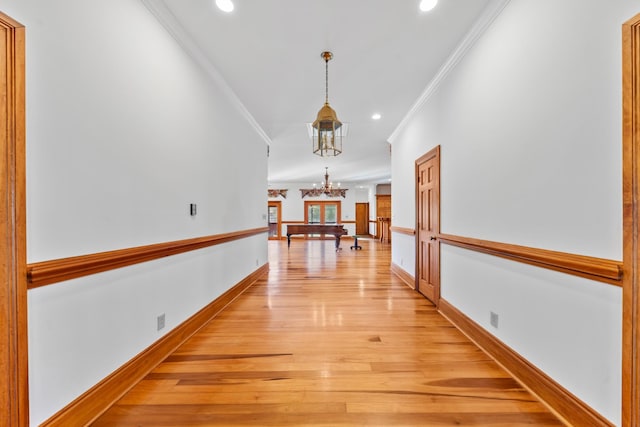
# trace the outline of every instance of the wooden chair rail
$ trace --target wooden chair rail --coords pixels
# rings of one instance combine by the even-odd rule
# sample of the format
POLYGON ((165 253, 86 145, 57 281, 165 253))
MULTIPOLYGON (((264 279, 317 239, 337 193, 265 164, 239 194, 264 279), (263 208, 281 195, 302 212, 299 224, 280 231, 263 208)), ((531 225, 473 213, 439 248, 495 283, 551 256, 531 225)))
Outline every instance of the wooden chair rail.
POLYGON ((262 227, 238 231, 202 237, 162 243, 85 255, 34 263, 27 265, 28 288, 30 289, 101 272, 143 262, 224 243, 268 232, 268 227, 262 227))
POLYGON ((443 243, 512 260, 529 264, 570 274, 622 287, 622 263, 618 261, 560 252, 515 245, 445 234, 439 234, 439 240, 443 243))
POLYGON ((393 232, 406 235, 413 236, 415 235, 415 230, 411 228, 407 228, 394 226, 390 226, 390 231, 393 232))

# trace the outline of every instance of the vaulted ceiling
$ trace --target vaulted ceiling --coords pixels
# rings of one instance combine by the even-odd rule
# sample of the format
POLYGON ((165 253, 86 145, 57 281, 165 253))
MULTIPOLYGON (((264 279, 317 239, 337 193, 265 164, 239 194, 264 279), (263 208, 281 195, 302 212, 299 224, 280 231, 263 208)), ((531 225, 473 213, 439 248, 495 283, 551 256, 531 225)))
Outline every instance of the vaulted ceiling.
POLYGON ((387 183, 391 176, 389 137, 424 91, 488 5, 489 0, 441 0, 431 12, 421 12, 418 7, 419 0, 233 0, 235 8, 230 14, 220 11, 212 0, 145 0, 146 4, 167 27, 202 60, 212 67, 254 119, 269 144, 269 182, 319 182, 328 166, 332 181, 360 183, 387 183), (343 145, 343 153, 335 157, 320 157, 313 154, 307 128, 325 101, 325 64, 320 55, 325 50, 333 51, 334 57, 329 63, 329 101, 341 121, 349 124, 349 133, 343 145), (382 114, 380 120, 371 120, 374 113, 382 114))

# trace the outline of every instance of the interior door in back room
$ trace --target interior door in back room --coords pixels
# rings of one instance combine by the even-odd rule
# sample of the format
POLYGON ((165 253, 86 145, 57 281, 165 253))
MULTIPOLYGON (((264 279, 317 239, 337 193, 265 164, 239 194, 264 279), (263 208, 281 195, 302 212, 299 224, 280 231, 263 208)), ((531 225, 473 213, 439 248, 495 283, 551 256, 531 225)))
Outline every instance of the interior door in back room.
POLYGON ((355 203, 355 214, 356 228, 355 235, 369 235, 369 203, 355 203))

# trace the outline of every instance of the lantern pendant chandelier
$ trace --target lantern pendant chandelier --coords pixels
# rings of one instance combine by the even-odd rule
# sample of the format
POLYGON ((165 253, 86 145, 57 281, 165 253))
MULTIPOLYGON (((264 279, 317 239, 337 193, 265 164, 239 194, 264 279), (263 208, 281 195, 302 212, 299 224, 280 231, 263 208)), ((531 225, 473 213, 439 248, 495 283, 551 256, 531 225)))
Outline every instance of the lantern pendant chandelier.
POLYGON ((312 127, 313 152, 320 156, 336 156, 342 153, 342 143, 344 127, 342 123, 338 120, 336 113, 330 106, 328 100, 328 63, 333 57, 333 53, 326 51, 321 53, 321 55, 325 62, 325 103, 318 113, 315 121, 313 122, 312 127))

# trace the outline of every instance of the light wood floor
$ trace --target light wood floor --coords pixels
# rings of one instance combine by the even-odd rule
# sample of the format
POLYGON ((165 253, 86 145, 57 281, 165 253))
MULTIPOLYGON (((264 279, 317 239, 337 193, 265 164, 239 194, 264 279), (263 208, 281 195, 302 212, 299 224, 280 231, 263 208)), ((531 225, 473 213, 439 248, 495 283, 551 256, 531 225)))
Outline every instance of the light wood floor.
POLYGON ((434 306, 390 273, 390 245, 359 238, 363 251, 349 251, 350 240, 343 241, 341 252, 335 253, 332 241, 307 241, 295 239, 288 250, 285 242, 269 241, 270 274, 254 285, 160 365, 98 420, 94 426, 405 426, 555 426, 563 424, 495 363, 435 311, 434 306))

